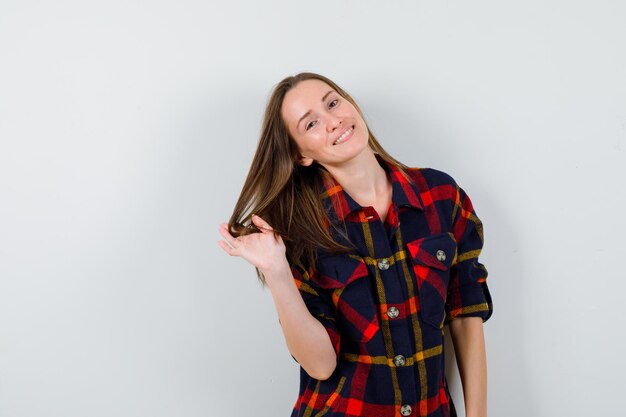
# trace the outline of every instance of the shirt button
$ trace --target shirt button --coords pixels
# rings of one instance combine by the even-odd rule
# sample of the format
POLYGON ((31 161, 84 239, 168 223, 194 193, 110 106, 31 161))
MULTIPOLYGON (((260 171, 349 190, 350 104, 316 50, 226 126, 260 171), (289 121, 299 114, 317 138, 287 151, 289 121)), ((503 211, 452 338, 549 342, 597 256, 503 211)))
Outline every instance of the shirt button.
POLYGON ((391 306, 387 311, 387 315, 391 318, 395 318, 398 317, 399 313, 399 311, 395 306, 391 306))
POLYGON ((398 355, 394 357, 394 362, 396 366, 404 366, 405 364, 405 357, 402 355, 398 355))
POLYGON ((438 250, 436 254, 436 256, 438 260, 443 262, 446 259, 446 255, 444 251, 442 250, 438 250))
POLYGON ((378 262, 378 266, 380 270, 387 270, 389 267, 389 261, 385 258, 384 258, 378 262))
POLYGON ((408 404, 405 404, 401 406, 401 412, 402 416, 406 416, 410 415, 412 411, 412 407, 408 404))

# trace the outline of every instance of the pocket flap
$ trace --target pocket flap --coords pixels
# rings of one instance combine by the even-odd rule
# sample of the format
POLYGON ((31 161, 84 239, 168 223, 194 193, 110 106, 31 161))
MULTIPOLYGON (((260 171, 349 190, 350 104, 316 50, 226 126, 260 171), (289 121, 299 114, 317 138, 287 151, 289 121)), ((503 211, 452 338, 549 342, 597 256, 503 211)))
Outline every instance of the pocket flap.
POLYGON ((369 275, 368 269, 364 259, 358 255, 350 254, 337 254, 335 255, 325 255, 320 257, 317 263, 319 274, 318 278, 320 287, 325 288, 340 288, 345 286, 355 280, 369 275))
POLYGON ((437 234, 424 237, 407 243, 407 248, 414 262, 443 271, 448 270, 456 257, 457 244, 453 234, 449 232, 444 232, 437 234))

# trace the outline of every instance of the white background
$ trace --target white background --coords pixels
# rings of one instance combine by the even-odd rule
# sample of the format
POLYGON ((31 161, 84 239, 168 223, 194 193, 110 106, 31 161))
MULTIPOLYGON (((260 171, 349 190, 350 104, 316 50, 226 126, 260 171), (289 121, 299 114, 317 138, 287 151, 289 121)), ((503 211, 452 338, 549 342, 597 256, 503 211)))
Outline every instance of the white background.
MULTIPOLYGON (((626 229, 626 5, 620 0, 571 1, 265 1, 3 1, 0 5, 0 413, 1 417, 194 416, 288 416, 298 393, 299 369, 286 348, 270 291, 261 289, 253 267, 242 259, 228 256, 218 245, 218 223, 229 220, 258 140, 264 107, 272 87, 285 76, 309 70, 331 77, 358 101, 373 132, 390 153, 409 166, 432 167, 448 172, 468 192, 484 225, 485 245, 480 259, 488 269, 495 314, 486 324, 490 417, 617 415, 621 408, 626 345, 624 312, 626 229)), ((464 409, 458 376, 451 371, 455 404, 464 409)))

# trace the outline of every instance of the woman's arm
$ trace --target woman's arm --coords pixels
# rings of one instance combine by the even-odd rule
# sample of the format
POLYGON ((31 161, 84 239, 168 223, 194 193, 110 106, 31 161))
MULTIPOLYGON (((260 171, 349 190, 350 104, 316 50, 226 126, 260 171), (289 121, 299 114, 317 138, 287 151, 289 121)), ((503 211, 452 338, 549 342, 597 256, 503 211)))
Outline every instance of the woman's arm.
POLYGON ((487 417, 487 377, 486 354, 483 327, 483 319, 479 317, 457 317, 449 323, 449 327, 454 347, 457 364, 463 388, 466 417, 487 417))
POLYGON ((328 379, 336 367, 336 354, 328 333, 325 328, 309 311, 295 283, 288 263, 286 259, 274 270, 265 272, 275 304, 288 349, 297 361, 311 377, 321 380, 328 379))
POLYGON ((297 286, 289 264, 285 255, 286 249, 281 236, 275 237, 271 226, 265 220, 254 214, 251 219, 261 232, 234 237, 230 232, 227 223, 221 223, 219 229, 224 239, 217 242, 230 256, 239 256, 245 259, 261 271, 267 284, 271 291, 288 348, 294 358, 311 377, 322 380, 329 378, 336 368, 337 353, 329 334, 324 325, 311 314, 297 286))

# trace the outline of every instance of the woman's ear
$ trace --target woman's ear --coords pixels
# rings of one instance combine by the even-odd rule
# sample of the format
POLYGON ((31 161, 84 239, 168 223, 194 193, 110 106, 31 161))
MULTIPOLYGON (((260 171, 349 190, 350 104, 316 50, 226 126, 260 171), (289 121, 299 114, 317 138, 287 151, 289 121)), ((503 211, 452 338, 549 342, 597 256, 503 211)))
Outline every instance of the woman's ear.
POLYGON ((310 166, 314 161, 314 159, 309 157, 304 156, 300 154, 298 154, 297 161, 297 163, 303 166, 310 166))

